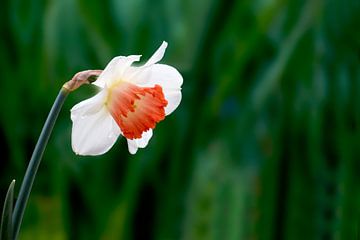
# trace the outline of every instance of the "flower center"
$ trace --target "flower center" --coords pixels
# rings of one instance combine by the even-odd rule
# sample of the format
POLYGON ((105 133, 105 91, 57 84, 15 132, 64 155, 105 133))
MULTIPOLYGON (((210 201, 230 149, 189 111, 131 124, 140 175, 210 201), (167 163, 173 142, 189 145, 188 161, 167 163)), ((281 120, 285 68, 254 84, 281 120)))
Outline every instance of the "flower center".
POLYGON ((141 138, 143 132, 154 128, 156 124, 165 118, 165 108, 168 103, 164 96, 161 86, 157 85, 153 87, 140 87, 127 82, 121 82, 118 84, 114 85, 109 88, 109 92, 105 103, 107 106, 110 113, 117 123, 125 137, 129 139, 134 139, 141 138))

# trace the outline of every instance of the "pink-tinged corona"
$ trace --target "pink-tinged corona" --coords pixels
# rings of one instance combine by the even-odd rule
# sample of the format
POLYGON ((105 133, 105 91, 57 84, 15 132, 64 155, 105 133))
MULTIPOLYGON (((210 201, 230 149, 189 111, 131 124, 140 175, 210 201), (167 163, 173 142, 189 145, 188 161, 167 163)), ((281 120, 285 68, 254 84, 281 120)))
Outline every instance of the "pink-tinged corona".
POLYGON ((157 85, 153 87, 148 87, 142 88, 130 83, 121 83, 111 89, 112 90, 108 96, 106 103, 110 113, 120 128, 124 136, 128 139, 137 139, 141 138, 142 133, 150 129, 153 129, 157 123, 165 118, 165 109, 167 102, 164 97, 161 86, 157 85))
POLYGON ((177 108, 181 100, 181 87, 183 80, 181 74, 174 68, 168 65, 158 63, 164 54, 168 43, 164 42, 160 47, 146 63, 145 65, 137 67, 131 65, 135 61, 139 61, 140 57, 137 55, 116 57, 111 61, 93 84, 97 85, 101 90, 95 96, 80 103, 74 106, 71 111, 71 118, 73 122, 72 137, 72 146, 75 153, 82 155, 98 155, 107 152, 114 144, 119 136, 122 135, 127 139, 129 152, 135 154, 139 148, 145 148, 152 136, 152 132, 156 125, 177 108))

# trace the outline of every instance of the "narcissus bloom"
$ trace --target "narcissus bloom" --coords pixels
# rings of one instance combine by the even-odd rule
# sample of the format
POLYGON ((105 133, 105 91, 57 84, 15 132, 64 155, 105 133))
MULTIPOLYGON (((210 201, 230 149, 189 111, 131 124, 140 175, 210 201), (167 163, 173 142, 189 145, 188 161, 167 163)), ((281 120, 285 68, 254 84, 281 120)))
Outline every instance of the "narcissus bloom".
POLYGON ((164 41, 161 46, 143 66, 132 66, 132 63, 140 60, 141 55, 121 56, 113 58, 93 84, 97 85, 101 90, 93 97, 77 104, 71 110, 71 118, 73 123, 72 132, 72 147, 75 153, 82 155, 99 155, 108 151, 115 143, 119 135, 123 135, 127 140, 129 152, 134 155, 139 148, 145 148, 153 134, 153 130, 158 122, 162 120, 176 109, 180 103, 181 99, 181 87, 183 79, 179 72, 172 66, 156 63, 161 60, 168 44, 164 41))

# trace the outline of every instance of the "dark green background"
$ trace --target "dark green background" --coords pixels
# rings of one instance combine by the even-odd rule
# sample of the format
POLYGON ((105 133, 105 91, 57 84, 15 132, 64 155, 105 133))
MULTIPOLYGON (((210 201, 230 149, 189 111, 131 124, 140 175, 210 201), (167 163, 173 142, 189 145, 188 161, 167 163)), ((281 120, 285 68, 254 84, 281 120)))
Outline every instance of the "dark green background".
POLYGON ((1 202, 11 180, 16 179, 17 192, 36 141, 51 105, 60 87, 78 71, 89 69, 101 69, 116 55, 143 54, 143 63, 165 39, 170 45, 162 62, 177 67, 184 77, 183 100, 178 109, 157 126, 149 145, 133 156, 128 153, 126 142, 122 137, 107 154, 96 157, 79 157, 72 152, 70 142, 71 124, 69 111, 74 104, 95 94, 95 86, 84 86, 69 96, 56 124, 37 176, 21 230, 20 239, 161 239, 207 240, 216 239, 360 239, 360 0, 245 0, 241 1, 199 0, 126 0, 3 0, 0 9, 0 143, 1 149, 0 172, 1 202))

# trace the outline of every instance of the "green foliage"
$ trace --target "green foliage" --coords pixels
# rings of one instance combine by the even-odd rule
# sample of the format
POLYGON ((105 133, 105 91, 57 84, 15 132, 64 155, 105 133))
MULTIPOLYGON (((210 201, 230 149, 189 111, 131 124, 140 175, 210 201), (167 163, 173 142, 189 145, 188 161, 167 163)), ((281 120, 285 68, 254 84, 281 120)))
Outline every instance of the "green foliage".
POLYGON ((1 218, 0 229, 0 239, 6 240, 10 240, 13 239, 13 229, 12 218, 13 214, 14 196, 14 192, 15 180, 13 180, 10 185, 9 187, 5 198, 3 210, 1 218))
POLYGON ((69 96, 60 115, 41 164, 24 218, 19 239, 265 239, 357 239, 360 234, 360 160, 360 62, 359 58, 360 42, 360 2, 356 0, 314 0, 302 1, 271 0, 217 1, 213 0, 185 1, 107 0, 103 1, 87 0, 4 0, 0 9, 0 66, 1 70, 0 93, 0 135, 2 157, 0 163, 0 196, 5 196, 9 181, 14 178, 21 181, 42 126, 61 85, 80 70, 101 69, 116 55, 142 54, 144 62, 164 39, 170 43, 163 62, 175 66, 184 76, 183 99, 179 108, 156 128, 148 147, 133 156, 128 153, 125 139, 120 139, 108 154, 97 157, 78 157, 71 151, 69 110, 75 104, 97 92, 94 86, 85 86, 69 96))

